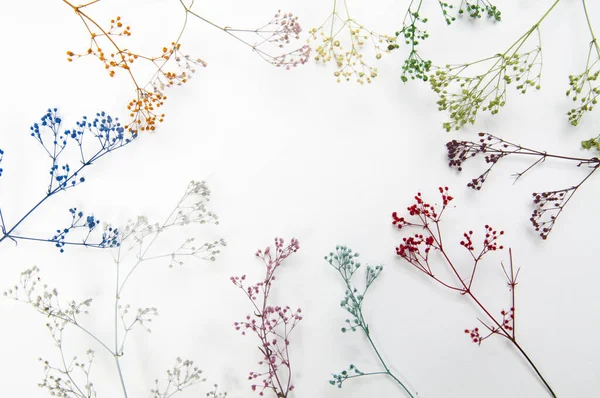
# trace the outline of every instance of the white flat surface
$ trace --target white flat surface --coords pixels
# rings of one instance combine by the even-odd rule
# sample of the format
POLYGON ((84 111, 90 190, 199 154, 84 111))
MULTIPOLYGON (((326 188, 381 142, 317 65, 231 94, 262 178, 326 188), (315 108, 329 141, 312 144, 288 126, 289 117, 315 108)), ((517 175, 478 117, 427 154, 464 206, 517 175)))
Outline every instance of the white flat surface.
MULTIPOLYGON (((349 381, 341 390, 327 384, 331 374, 355 363, 361 370, 378 365, 361 334, 340 334, 346 315, 338 305, 343 296, 343 283, 322 257, 340 243, 359 251, 363 263, 385 264, 384 272, 365 301, 365 309, 374 338, 391 367, 422 397, 547 397, 545 390, 514 348, 496 337, 477 347, 463 333, 475 325, 480 314, 465 298, 434 284, 394 254, 403 234, 391 226, 391 212, 405 210, 418 190, 436 201, 438 185, 449 185, 456 199, 444 225, 448 241, 459 241, 466 230, 482 231, 486 222, 505 231, 504 246, 511 246, 521 271, 517 295, 519 339, 560 397, 597 397, 600 390, 600 340, 596 338, 600 317, 596 198, 600 192, 595 177, 576 194, 547 242, 540 241, 529 224, 531 192, 563 188, 578 182, 584 171, 551 161, 513 185, 511 174, 528 166, 524 160, 507 158, 498 165, 481 192, 470 192, 465 184, 484 168, 481 160, 471 162, 461 176, 448 168, 444 144, 453 138, 474 139, 483 130, 526 146, 574 156, 586 156, 578 142, 598 134, 600 111, 587 115, 577 129, 569 126, 565 115, 572 103, 565 95, 569 75, 583 69, 589 38, 579 1, 563 1, 542 26, 544 61, 542 90, 522 96, 509 87, 507 106, 497 115, 481 114, 475 126, 450 135, 440 128, 447 115, 437 111, 436 98, 426 83, 399 81, 402 52, 385 55, 377 63, 379 75, 372 85, 336 84, 332 68, 311 62, 290 72, 269 66, 247 48, 216 29, 192 19, 183 38, 183 50, 208 62, 186 86, 167 90, 166 120, 158 130, 91 167, 85 185, 54 198, 22 225, 22 231, 51 236, 73 205, 118 224, 142 213, 157 222, 168 214, 191 179, 206 180, 213 193, 211 207, 220 217, 220 226, 192 230, 202 240, 224 237, 229 244, 215 263, 189 262, 182 268, 168 269, 160 262, 140 270, 126 297, 133 307, 159 307, 152 334, 133 333, 122 364, 131 397, 144 397, 178 355, 193 360, 232 397, 253 397, 246 376, 261 359, 252 336, 241 336, 231 325, 249 312, 249 303, 228 277, 247 273, 252 281, 263 272, 254 252, 271 244, 274 236, 299 238, 301 249, 281 268, 273 296, 277 303, 302 308, 305 317, 292 336, 292 362, 296 376, 294 397, 382 397, 403 395, 390 380, 375 377, 349 381)), ((65 52, 88 46, 83 25, 61 1, 34 1, 5 3, 1 13, 3 95, 0 100, 0 148, 5 150, 0 196, 3 213, 13 221, 43 195, 47 172, 45 157, 27 131, 51 107, 58 107, 67 125, 100 109, 119 116, 133 93, 123 73, 111 80, 96 60, 86 59, 67 64, 65 52)), ((102 336, 110 337, 110 298, 115 280, 110 254, 70 247, 63 255, 50 245, 4 242, 0 248, 0 279, 2 290, 16 283, 22 270, 38 264, 47 283, 57 287, 63 299, 97 298, 88 324, 102 336)), ((428 5, 430 36, 421 52, 439 64, 473 61, 503 51, 550 6, 551 2, 499 1, 503 23, 458 21, 447 29, 436 4, 428 5)), ((28 307, 3 298, 0 302, 0 397, 46 397, 37 384, 43 376, 37 357, 58 359, 41 316, 28 307)), ((97 16, 114 17, 117 13, 132 24, 131 48, 158 49, 176 36, 184 14, 176 0, 103 1, 92 9, 97 16)), ((304 36, 326 18, 332 6, 325 0, 245 2, 222 0, 197 5, 202 14, 228 26, 261 26, 279 8, 299 14, 304 36)), ((371 29, 392 34, 399 29, 408 1, 349 1, 356 19, 371 29)), ((496 313, 507 306, 509 297, 499 264, 509 253, 497 253, 487 259, 475 288, 496 313)), ((100 397, 121 397, 113 362, 98 351, 95 385, 100 397)), ((68 355, 83 354, 92 342, 74 329, 66 342, 68 355)), ((590 13, 600 32, 600 5, 589 1, 590 13)), ((181 398, 203 396, 204 385, 180 393, 181 398)))

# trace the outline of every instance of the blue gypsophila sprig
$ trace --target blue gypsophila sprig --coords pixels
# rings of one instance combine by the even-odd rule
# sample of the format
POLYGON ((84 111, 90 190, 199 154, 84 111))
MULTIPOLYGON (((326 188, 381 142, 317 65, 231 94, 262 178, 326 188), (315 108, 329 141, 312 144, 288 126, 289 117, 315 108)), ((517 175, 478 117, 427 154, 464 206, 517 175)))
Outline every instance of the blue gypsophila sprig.
MULTIPOLYGON (((8 238, 14 242, 20 239, 50 242, 54 244, 63 252, 65 245, 80 245, 98 248, 113 247, 118 244, 118 230, 107 225, 100 241, 92 243, 88 238, 99 223, 93 215, 85 216, 74 208, 69 210, 72 216, 71 224, 65 228, 58 229, 55 235, 50 239, 25 236, 17 232, 17 228, 40 206, 53 195, 74 187, 86 181, 83 173, 85 169, 104 156, 131 143, 137 136, 126 131, 117 118, 112 117, 103 111, 96 114, 95 118, 89 119, 85 116, 71 129, 66 129, 56 107, 47 110, 39 122, 33 124, 30 129, 30 134, 40 145, 50 160, 49 179, 45 195, 11 226, 6 224, 6 215, 0 207, 0 223, 1 230, 0 243, 8 238), (72 241, 66 240, 66 236, 75 229, 87 231, 82 240, 72 241)), ((5 152, 0 149, 0 162, 5 152)))
POLYGON ((104 225, 104 230, 100 238, 95 240, 91 238, 93 233, 100 224, 100 220, 93 215, 85 215, 82 211, 78 211, 77 208, 70 208, 69 212, 71 216, 70 224, 65 227, 56 230, 55 234, 50 238, 41 238, 29 236, 11 235, 10 238, 14 240, 24 240, 46 242, 53 243, 63 254, 65 245, 76 245, 94 248, 110 248, 120 246, 119 237, 119 230, 109 225, 104 225), (67 236, 72 236, 77 235, 82 237, 78 240, 67 240, 67 236), (72 234, 77 230, 81 233, 72 234))
POLYGON ((329 381, 331 385, 334 385, 340 388, 346 380, 359 377, 377 375, 385 375, 391 378, 401 387, 408 397, 414 398, 414 396, 403 382, 396 376, 391 371, 372 340, 370 330, 363 313, 363 304, 364 298, 368 290, 379 276, 383 269, 381 265, 373 267, 367 265, 365 276, 364 288, 360 289, 351 283, 352 278, 361 265, 357 260, 360 254, 353 252, 349 247, 337 245, 334 252, 330 252, 328 256, 325 256, 325 260, 337 270, 344 282, 346 290, 344 298, 339 305, 351 315, 351 318, 345 320, 347 325, 340 330, 344 333, 361 330, 367 339, 383 368, 381 371, 367 372, 362 372, 353 364, 349 365, 348 370, 344 370, 338 374, 333 374, 333 379, 329 381))

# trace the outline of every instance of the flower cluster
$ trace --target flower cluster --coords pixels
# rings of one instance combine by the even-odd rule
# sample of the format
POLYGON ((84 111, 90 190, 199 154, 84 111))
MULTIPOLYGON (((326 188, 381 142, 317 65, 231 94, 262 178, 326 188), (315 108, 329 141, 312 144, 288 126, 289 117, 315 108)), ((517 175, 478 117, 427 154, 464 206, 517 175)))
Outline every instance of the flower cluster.
POLYGON ((397 213, 393 213, 392 222, 397 228, 416 227, 422 232, 404 238, 396 248, 396 253, 414 267, 441 285, 470 299, 486 317, 478 319, 488 333, 483 335, 479 328, 465 329, 465 332, 473 342, 479 344, 484 340, 493 335, 501 336, 506 339, 521 352, 551 394, 556 396, 538 369, 517 341, 515 330, 515 291, 519 269, 514 269, 512 251, 509 251, 510 267, 501 266, 506 277, 506 282, 511 293, 511 304, 508 310, 500 310, 501 317, 495 316, 477 295, 473 288, 478 269, 482 273, 481 261, 490 253, 504 248, 497 242, 504 232, 497 231, 488 225, 485 226, 485 234, 479 247, 475 247, 472 230, 463 234, 463 238, 459 243, 469 254, 472 261, 472 268, 466 273, 462 267, 458 267, 452 256, 446 249, 448 240, 442 238, 442 229, 440 225, 443 213, 452 199, 448 194, 448 189, 440 187, 439 190, 442 197, 442 204, 437 205, 426 203, 419 193, 416 197, 416 203, 406 208, 410 218, 398 217, 397 213), (434 263, 439 261, 450 270, 450 278, 441 277, 434 269, 434 263), (432 256, 435 251, 440 256, 432 256))
MULTIPOLYGON (((561 0, 555 0, 546 12, 523 34, 503 52, 499 52, 489 57, 472 62, 456 65, 446 65, 436 70, 429 78, 432 90, 438 94, 439 98, 437 102, 439 111, 448 111, 451 119, 443 124, 445 131, 458 130, 468 123, 474 124, 479 111, 489 112, 493 115, 498 113, 506 103, 508 85, 513 84, 520 93, 525 94, 531 89, 539 90, 541 82, 542 58, 542 51, 540 35, 540 27, 542 23, 554 9, 561 0), (537 40, 532 40, 532 36, 536 36, 537 40), (479 69, 483 69, 483 73, 479 73, 479 69), (465 74, 467 70, 471 75, 465 74)), ((468 14, 473 18, 480 18, 484 12, 491 18, 497 21, 501 20, 501 12, 487 0, 479 0, 475 3, 471 1, 463 0, 458 14, 468 14)))
POLYGON ((539 234, 542 239, 547 239, 558 217, 568 202, 577 190, 578 186, 574 186, 568 188, 555 191, 551 191, 539 193, 532 193, 533 198, 533 202, 535 206, 530 219, 534 228, 539 234))
POLYGON ((568 112, 569 122, 574 126, 578 125, 585 112, 591 112, 597 104, 600 96, 600 85, 599 81, 600 73, 600 46, 595 38, 590 44, 585 71, 577 75, 569 75, 569 88, 565 94, 575 102, 579 102, 579 106, 572 109, 568 112))
POLYGON ((67 50, 67 60, 71 62, 79 58, 90 56, 99 60, 110 77, 114 77, 119 69, 126 72, 134 85, 135 96, 127 106, 131 120, 125 127, 135 134, 141 131, 155 130, 157 123, 164 121, 164 115, 157 112, 167 98, 162 90, 166 87, 183 84, 189 80, 198 66, 206 66, 205 62, 200 59, 194 59, 187 55, 182 54, 180 50, 181 44, 177 42, 173 42, 168 46, 163 47, 159 55, 151 56, 136 53, 126 49, 120 42, 121 37, 131 37, 131 28, 123 23, 120 16, 110 20, 110 25, 105 29, 83 9, 96 2, 92 2, 82 6, 76 6, 69 1, 65 1, 81 19, 90 35, 90 44, 86 51, 79 53, 67 50), (137 61, 145 61, 151 64, 156 70, 154 75, 147 84, 141 83, 134 71, 133 64, 137 61), (176 62, 178 70, 174 72, 166 70, 166 65, 172 58, 176 62))
POLYGON ((443 126, 446 131, 457 130, 468 123, 474 124, 479 111, 488 111, 494 116, 506 103, 508 85, 516 82, 516 89, 524 94, 531 88, 540 89, 541 69, 541 47, 538 42, 536 47, 528 51, 519 52, 534 32, 540 33, 537 27, 521 38, 503 53, 473 62, 459 65, 447 65, 436 70, 430 77, 431 89, 439 95, 438 110, 450 112, 450 121, 444 122, 443 126), (486 72, 472 76, 465 76, 464 72, 476 65, 490 65, 486 72))
MULTIPOLYGON (((298 21, 298 17, 291 13, 283 13, 279 9, 271 21, 253 32, 261 39, 253 45, 253 49, 264 59, 268 62, 277 67, 283 67, 288 70, 299 65, 305 64, 309 60, 311 49, 308 44, 284 54, 276 55, 272 55, 267 51, 259 48, 265 44, 270 43, 281 49, 290 44, 292 40, 299 40, 302 29, 298 21)), ((227 29, 230 31, 241 31, 239 30, 227 29)))
MULTIPOLYGON (((199 383, 208 381, 203 375, 203 371, 196 366, 195 367, 193 361, 177 357, 174 367, 166 371, 166 383, 165 387, 160 387, 159 380, 155 379, 155 387, 151 391, 151 398, 165 398, 170 397, 177 392, 199 383)), ((210 395, 210 392, 207 396, 219 397, 217 396, 226 397, 226 392, 224 395, 210 395)), ((215 385, 215 394, 216 394, 217 385, 215 385)))
POLYGON ((246 316, 245 320, 234 323, 234 327, 244 335, 248 332, 252 332, 260 341, 259 349, 264 358, 257 364, 267 367, 265 371, 249 373, 248 379, 252 381, 251 389, 258 392, 260 396, 264 395, 265 390, 270 390, 278 397, 286 397, 294 389, 289 354, 290 334, 302 318, 301 309, 294 311, 288 306, 284 307, 270 303, 269 297, 276 272, 284 260, 299 249, 299 241, 293 238, 286 247, 282 238, 275 238, 275 248, 267 247, 264 251, 260 250, 255 254, 264 262, 266 269, 265 277, 257 283, 249 286, 245 286, 246 275, 230 278, 234 285, 241 289, 252 303, 253 313, 246 316), (261 379, 258 383, 255 379, 261 379))
POLYGON ((250 29, 242 29, 225 26, 221 26, 214 22, 209 20, 192 10, 193 0, 189 6, 182 1, 181 4, 185 11, 186 19, 191 16, 229 35, 249 47, 261 57, 265 61, 277 67, 283 67, 288 70, 306 63, 310 56, 311 48, 306 45, 284 53, 280 53, 284 47, 292 43, 293 40, 299 40, 302 29, 297 16, 290 12, 284 13, 279 9, 270 21, 258 28, 250 29))
POLYGON ((517 180, 525 174, 548 159, 554 159, 564 161, 569 161, 575 164, 577 168, 586 168, 589 172, 577 185, 564 189, 539 193, 533 193, 533 203, 535 207, 530 219, 535 230, 540 233, 541 239, 547 239, 558 217, 577 190, 600 166, 600 161, 597 157, 587 158, 571 157, 567 156, 550 154, 544 151, 532 149, 513 143, 487 133, 479 133, 479 142, 452 140, 446 144, 450 168, 456 168, 459 172, 463 170, 462 166, 464 162, 471 158, 482 155, 489 166, 484 172, 477 177, 472 179, 467 185, 471 189, 480 190, 487 179, 492 169, 500 159, 510 155, 523 155, 527 157, 536 159, 532 164, 522 171, 515 174, 517 180))
MULTIPOLYGON (((403 72, 400 79, 406 83, 410 77, 411 81, 416 79, 426 81, 428 80, 428 74, 432 65, 432 61, 422 59, 418 51, 418 47, 420 43, 429 37, 428 32, 419 27, 419 24, 426 24, 428 19, 421 14, 420 11, 422 4, 421 0, 415 6, 415 1, 413 0, 409 6, 404 18, 402 30, 396 33, 396 37, 402 36, 405 42, 410 48, 410 53, 402 67, 403 72)), ((450 24, 454 17, 450 17, 447 10, 454 7, 440 1, 440 5, 447 24, 450 24)), ((399 44, 392 44, 389 49, 399 48, 399 44)))
POLYGON ((333 61, 337 67, 334 74, 338 82, 354 79, 360 84, 371 83, 373 79, 377 77, 378 72, 376 67, 372 67, 364 61, 362 52, 366 43, 371 42, 374 50, 376 59, 380 59, 383 53, 395 48, 396 37, 380 34, 367 29, 348 14, 348 8, 344 0, 345 14, 341 14, 337 9, 334 1, 334 9, 322 25, 317 28, 312 28, 309 32, 312 41, 320 42, 315 49, 315 61, 325 64, 333 61), (343 31, 347 33, 346 39, 342 38, 343 31))
POLYGON ((48 110, 38 123, 34 123, 30 128, 30 134, 35 141, 39 143, 50 161, 49 174, 49 180, 45 196, 29 211, 12 226, 7 225, 2 210, 0 210, 0 242, 9 239, 14 241, 21 240, 42 241, 52 243, 63 252, 66 245, 79 245, 96 248, 107 248, 117 246, 119 231, 107 225, 99 242, 90 242, 88 239, 100 222, 92 215, 86 216, 75 208, 69 209, 71 216, 71 223, 65 228, 58 229, 53 237, 49 239, 29 236, 18 233, 17 228, 40 206, 47 200, 58 193, 72 188, 86 181, 84 174, 85 169, 106 155, 130 144, 135 139, 137 135, 128 135, 117 118, 113 118, 104 112, 97 113, 95 118, 91 120, 84 116, 72 129, 64 129, 64 123, 58 112, 57 107, 48 110), (67 234, 76 229, 88 231, 81 241, 66 241, 67 234))
POLYGON ((100 248, 110 248, 119 246, 119 229, 106 225, 100 242, 90 242, 89 239, 92 233, 101 222, 92 215, 84 216, 83 211, 77 211, 77 208, 72 208, 68 211, 71 215, 71 220, 70 225, 64 228, 56 230, 56 235, 53 236, 50 241, 55 243, 55 245, 63 254, 65 245, 69 244, 72 245, 78 244, 89 247, 100 248), (82 228, 86 233, 80 243, 73 241, 66 241, 66 238, 69 233, 82 228))
POLYGON ((462 0, 461 5, 458 11, 459 15, 468 14, 472 18, 481 18, 483 14, 486 14, 488 18, 492 18, 496 21, 501 21, 501 12, 496 6, 492 4, 487 0, 477 0, 474 2, 467 0, 462 0))
POLYGON ((355 332, 358 330, 362 331, 380 361, 383 371, 366 373, 361 371, 352 363, 348 369, 343 371, 338 374, 333 374, 333 379, 329 381, 331 385, 335 385, 340 388, 346 380, 363 376, 369 376, 375 374, 379 374, 386 375, 397 383, 410 398, 414 397, 405 385, 391 371, 383 359, 371 338, 370 330, 363 313, 363 304, 364 298, 368 290, 379 276, 383 269, 381 265, 373 267, 367 265, 365 274, 364 287, 360 289, 351 283, 352 278, 361 265, 357 260, 359 254, 354 252, 348 247, 338 245, 325 259, 339 274, 343 280, 346 289, 344 298, 339 305, 350 314, 351 318, 345 320, 346 326, 341 329, 343 333, 350 331, 355 332))
MULTIPOLYGON (((404 83, 410 80, 415 80, 429 81, 429 73, 432 68, 432 61, 427 59, 422 58, 419 52, 419 45, 429 37, 429 33, 423 28, 429 19, 422 13, 423 0, 411 0, 403 21, 402 29, 395 33, 396 38, 402 38, 406 45, 410 47, 410 51, 408 56, 403 63, 401 79, 404 83)), ((463 0, 459 9, 458 15, 462 15, 466 9, 468 15, 472 18, 481 18, 480 12, 485 9, 489 16, 493 9, 496 21, 500 20, 500 11, 494 6, 486 0, 483 0, 481 5, 479 0, 475 3, 463 0)), ((438 0, 442 14, 447 25, 451 25, 457 18, 450 11, 454 9, 454 5, 438 0)), ((388 49, 392 50, 400 48, 399 43, 390 43, 388 49)))
POLYGON ((51 396, 66 397, 89 398, 95 398, 97 395, 94 385, 91 381, 90 375, 93 362, 95 358, 95 352, 89 348, 86 352, 84 360, 79 359, 77 356, 73 357, 69 367, 65 370, 54 366, 48 361, 41 358, 37 358, 44 365, 44 379, 39 383, 39 387, 46 389, 51 396))
MULTIPOLYGON (((111 306, 114 311, 114 324, 108 326, 114 334, 106 339, 80 321, 81 316, 87 314, 92 302, 92 297, 80 302, 70 301, 65 304, 58 299, 58 290, 43 283, 36 266, 21 273, 20 283, 4 292, 4 296, 29 304, 48 319, 46 325, 56 346, 64 359, 63 332, 68 325, 82 332, 102 347, 102 352, 113 357, 123 394, 128 396, 120 361, 125 352, 124 347, 130 333, 138 327, 150 332, 149 325, 159 313, 156 307, 143 307, 134 312, 129 304, 123 304, 124 290, 136 270, 144 263, 151 260, 171 260, 171 265, 175 262, 181 264, 180 257, 191 256, 213 261, 225 244, 223 240, 215 241, 196 247, 190 247, 193 238, 189 238, 177 249, 164 253, 153 253, 159 236, 166 231, 192 224, 217 223, 217 216, 205 208, 210 196, 210 191, 203 182, 192 181, 175 208, 162 224, 149 224, 145 217, 138 217, 136 221, 131 221, 122 229, 106 227, 101 245, 115 248, 112 258, 115 268, 116 277, 114 301, 111 306)), ((44 365, 45 377, 40 386, 48 389, 52 396, 90 398, 96 395, 89 375, 94 353, 88 349, 88 362, 82 362, 75 359, 70 363, 63 362, 56 366, 47 361, 40 359, 44 365)), ((167 371, 167 384, 161 388, 157 380, 152 393, 154 398, 165 398, 205 380, 201 376, 202 372, 191 361, 178 358, 172 370, 167 371)), ((72 207, 71 212, 73 220, 71 227, 61 231, 55 238, 61 245, 70 229, 84 228, 92 232, 100 222, 93 216, 86 216, 72 207)), ((206 395, 215 398, 225 398, 227 393, 220 393, 216 387, 206 395)))

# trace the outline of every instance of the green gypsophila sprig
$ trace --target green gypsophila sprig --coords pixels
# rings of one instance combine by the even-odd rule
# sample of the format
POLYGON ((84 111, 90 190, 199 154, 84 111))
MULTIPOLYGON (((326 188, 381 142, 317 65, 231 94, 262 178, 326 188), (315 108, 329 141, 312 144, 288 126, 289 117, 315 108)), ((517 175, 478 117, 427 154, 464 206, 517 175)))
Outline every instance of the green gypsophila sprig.
MULTIPOLYGON (((423 59, 419 53, 418 45, 429 37, 429 33, 424 29, 424 25, 428 22, 428 18, 422 14, 421 9, 423 5, 423 0, 412 0, 406 12, 403 22, 402 29, 395 34, 398 39, 402 38, 406 45, 410 47, 410 51, 408 56, 403 63, 401 81, 406 82, 409 80, 419 80, 428 81, 429 77, 428 74, 432 67, 432 61, 427 59, 423 59)), ((488 16, 493 16, 496 21, 500 21, 500 12, 497 8, 487 1, 468 2, 463 0, 458 11, 458 15, 464 14, 465 9, 470 18, 481 18, 481 11, 488 12, 488 16)), ((451 25, 457 18, 451 13, 455 5, 439 0, 438 1, 441 11, 447 25, 451 25)), ((391 43, 387 49, 391 50, 401 47, 396 43, 391 43)))
POLYGON ((524 94, 532 88, 539 90, 540 86, 542 67, 542 53, 541 36, 539 27, 542 22, 551 12, 560 0, 556 0, 553 4, 536 23, 503 52, 474 62, 457 65, 447 65, 436 70, 430 77, 431 88, 439 95, 438 110, 450 112, 450 120, 443 124, 445 131, 458 130, 467 123, 474 124, 479 111, 486 111, 496 115, 506 102, 508 85, 514 84, 517 90, 524 94), (484 73, 471 75, 467 74, 475 68, 483 68, 484 73))
MULTIPOLYGON (((432 64, 431 60, 424 60, 418 53, 418 44, 429 37, 428 32, 419 26, 427 23, 428 19, 420 14, 420 12, 423 1, 421 0, 417 2, 414 0, 410 4, 404 18, 402 30, 396 33, 397 38, 402 36, 405 42, 410 48, 410 52, 402 67, 403 72, 401 78, 402 82, 407 82, 409 78, 413 80, 417 79, 427 81, 428 79, 427 74, 430 70, 432 64)), ((452 5, 440 2, 440 5, 447 24, 450 24, 452 20, 447 11, 452 5)), ((390 49, 394 46, 398 48, 398 44, 391 44, 390 49)))
POLYGON ((472 18, 481 18, 484 14, 493 19, 497 21, 501 21, 501 13, 499 9, 493 4, 486 0, 478 0, 474 2, 466 0, 462 0, 461 5, 458 12, 460 16, 466 13, 472 18))
MULTIPOLYGON (((577 75, 569 75, 569 88, 565 94, 575 102, 579 102, 579 106, 572 109, 568 112, 569 121, 574 127, 578 125, 585 112, 591 112, 598 102, 600 95, 600 83, 598 79, 600 76, 600 46, 593 30, 587 9, 585 0, 582 0, 582 2, 591 38, 586 64, 586 69, 581 73, 577 75)), ((584 144, 584 148, 589 149, 584 144)))
POLYGON ((345 286, 345 294, 340 306, 346 310, 352 317, 345 320, 346 325, 341 330, 343 333, 350 332, 362 331, 376 355, 383 369, 382 371, 366 372, 362 372, 352 363, 347 370, 342 371, 338 374, 334 374, 330 384, 341 388, 344 382, 349 379, 359 377, 377 375, 384 375, 388 376, 396 382, 410 398, 414 398, 414 396, 406 386, 391 372, 374 343, 372 339, 370 330, 363 313, 363 304, 364 298, 367 292, 383 270, 383 266, 367 266, 364 281, 364 288, 360 289, 350 281, 361 265, 357 260, 359 254, 353 252, 349 247, 337 245, 334 252, 330 252, 328 256, 325 256, 325 260, 338 271, 344 282, 345 286))

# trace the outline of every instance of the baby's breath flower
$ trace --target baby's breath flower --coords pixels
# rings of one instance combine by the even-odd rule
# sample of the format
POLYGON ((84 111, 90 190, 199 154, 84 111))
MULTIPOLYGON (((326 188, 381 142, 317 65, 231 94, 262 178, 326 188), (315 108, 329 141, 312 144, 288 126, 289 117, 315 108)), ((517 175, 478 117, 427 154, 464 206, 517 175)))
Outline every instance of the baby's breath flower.
POLYGON ((461 129, 466 123, 474 124, 479 110, 487 111, 494 115, 505 105, 507 96, 507 86, 514 83, 517 90, 524 94, 531 88, 539 90, 540 86, 542 62, 541 54, 542 50, 539 38, 539 30, 536 25, 503 53, 470 63, 459 65, 447 65, 436 70, 430 77, 431 88, 439 95, 438 110, 450 112, 450 121, 444 123, 443 127, 448 131, 461 129), (465 76, 464 72, 475 66, 492 64, 483 74, 470 75, 465 76), (534 32, 538 35, 538 43, 536 47, 528 51, 520 51, 534 32))
POLYGON ((377 68, 369 65, 364 59, 363 51, 366 44, 370 42, 374 50, 376 59, 380 59, 382 54, 394 48, 397 37, 379 34, 366 28, 349 15, 347 5, 343 16, 335 7, 332 12, 320 27, 309 30, 310 38, 307 42, 313 41, 317 42, 314 57, 316 61, 325 64, 331 62, 335 63, 336 69, 333 74, 338 82, 354 80, 359 84, 370 83, 378 74, 377 68))
POLYGON ((487 0, 476 0, 475 2, 467 0, 462 0, 461 5, 459 11, 458 10, 459 15, 463 15, 465 12, 472 18, 481 18, 483 14, 487 14, 488 18, 492 18, 497 21, 501 21, 501 13, 496 6, 492 4, 487 0))
POLYGON ((578 125, 585 112, 591 112, 598 103, 600 96, 600 46, 595 36, 593 38, 589 45, 589 49, 585 71, 578 75, 569 75, 569 88, 565 94, 575 102, 581 105, 572 109, 568 113, 569 122, 574 126, 578 125))

